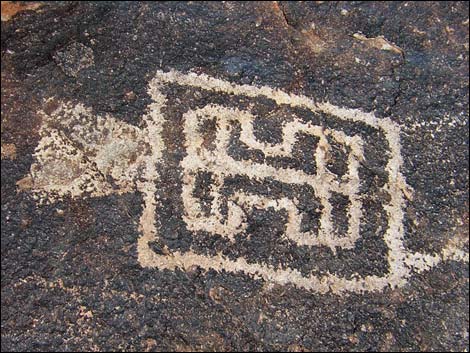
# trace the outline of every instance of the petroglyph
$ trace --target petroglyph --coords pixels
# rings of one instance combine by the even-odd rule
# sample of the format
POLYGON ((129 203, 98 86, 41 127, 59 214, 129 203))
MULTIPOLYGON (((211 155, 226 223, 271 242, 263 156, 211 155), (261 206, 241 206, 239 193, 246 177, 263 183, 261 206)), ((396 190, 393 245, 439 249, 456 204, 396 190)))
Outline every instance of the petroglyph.
POLYGON ((185 130, 188 156, 181 162, 184 169, 183 200, 187 214, 184 218, 190 230, 203 230, 231 238, 246 227, 244 216, 245 212, 241 207, 250 207, 284 209, 288 212, 288 222, 285 235, 300 245, 326 245, 334 250, 336 246, 352 248, 359 237, 359 220, 361 216, 361 202, 357 194, 359 183, 358 165, 363 156, 360 136, 350 137, 339 131, 323 131, 322 127, 302 123, 296 120, 285 125, 283 129, 283 144, 271 145, 257 141, 253 133, 253 116, 249 113, 217 106, 210 105, 196 111, 190 111, 185 114, 185 130), (300 233, 301 216, 296 206, 296 200, 263 198, 256 195, 235 194, 228 204, 228 219, 224 222, 223 217, 220 213, 220 191, 224 176, 241 174, 256 179, 271 178, 289 184, 306 184, 311 186, 322 202, 323 210, 320 222, 321 226, 319 234, 300 233), (263 164, 246 161, 237 161, 227 154, 228 146, 231 134, 231 124, 234 121, 240 122, 242 128, 240 140, 250 148, 260 150, 267 156, 290 156, 298 133, 310 134, 319 138, 317 149, 311 153, 316 162, 317 173, 313 176, 294 169, 279 169, 263 164), (349 172, 340 179, 327 170, 325 161, 329 146, 325 135, 331 135, 335 140, 348 146, 351 150, 348 160, 349 172), (192 195, 195 183, 196 173, 202 170, 215 173, 216 177, 211 193, 213 197, 211 216, 207 216, 202 213, 197 201, 192 195), (347 237, 335 236, 331 219, 332 207, 330 200, 332 192, 340 193, 349 198, 350 202, 348 213, 350 222, 347 237), (216 139, 216 146, 214 150, 205 149, 203 138, 198 131, 202 121, 217 118, 218 129, 216 139))
POLYGON ((390 119, 378 119, 373 114, 334 106, 329 103, 317 103, 305 96, 290 94, 277 89, 236 84, 203 75, 158 71, 150 83, 148 92, 153 102, 148 106, 140 127, 130 125, 108 116, 97 116, 82 104, 48 101, 42 115, 41 139, 35 153, 30 175, 17 184, 22 189, 30 189, 41 203, 50 203, 64 198, 99 197, 113 193, 140 192, 143 196, 144 208, 140 220, 140 236, 137 246, 139 263, 144 267, 167 269, 199 267, 208 270, 239 272, 280 284, 288 284, 321 293, 379 291, 387 287, 404 286, 413 273, 427 270, 446 260, 468 261, 468 253, 450 244, 439 254, 410 253, 404 246, 404 211, 406 199, 411 199, 412 191, 401 174, 400 127, 390 119), (306 273, 295 267, 278 266, 242 257, 229 258, 221 253, 200 254, 191 246, 185 250, 173 249, 166 244, 160 228, 167 221, 160 213, 165 201, 158 196, 162 185, 160 167, 168 163, 164 154, 169 148, 163 138, 172 102, 166 91, 170 85, 207 92, 212 96, 226 95, 256 99, 268 99, 278 106, 303 109, 313 114, 333 117, 338 123, 333 127, 301 118, 292 113, 281 127, 280 142, 270 143, 256 138, 254 123, 258 117, 250 109, 210 102, 193 106, 179 104, 183 128, 180 144, 184 150, 184 155, 175 168, 180 168, 181 203, 183 211, 179 215, 185 230, 194 234, 202 232, 225 239, 235 246, 240 237, 248 237, 249 215, 255 210, 270 210, 287 215, 283 235, 294 246, 327 248, 334 254, 340 249, 354 251, 361 236, 361 224, 371 216, 364 202, 366 196, 361 188, 361 167, 368 159, 364 137, 350 129, 343 131, 341 124, 360 124, 383 137, 386 154, 382 173, 386 179, 380 189, 383 210, 386 217, 386 228, 380 233, 388 250, 385 255, 388 271, 382 275, 362 275, 357 273, 348 277, 327 271, 306 273), (297 197, 289 194, 280 195, 239 189, 227 191, 227 180, 238 176, 261 183, 267 181, 307 187, 318 200, 319 229, 303 229, 302 224, 307 211, 303 210, 297 197), (301 136, 312 137, 317 143, 308 154, 315 166, 314 171, 308 172, 292 167, 278 167, 268 163, 268 159, 292 158, 301 136), (260 160, 236 158, 229 151, 234 141, 261 156, 260 160), (334 158, 333 144, 344 150, 344 173, 335 172, 329 165, 334 158), (346 200, 343 211, 347 230, 338 231, 338 197, 346 200), (195 191, 201 174, 209 176, 204 198, 195 191), (203 124, 213 124, 213 135, 206 136, 203 124), (159 242, 165 251, 155 252, 150 245, 159 242))
POLYGON ((115 193, 123 193, 132 191, 136 189, 134 185, 141 170, 145 165, 145 159, 150 149, 144 133, 139 129, 107 116, 101 117, 93 115, 90 109, 81 104, 73 105, 69 103, 57 102, 51 99, 46 104, 51 113, 40 112, 42 119, 42 126, 39 132, 41 139, 35 153, 36 162, 31 166, 31 175, 19 181, 19 185, 28 185, 38 198, 40 203, 50 203, 68 197, 97 197, 115 193))

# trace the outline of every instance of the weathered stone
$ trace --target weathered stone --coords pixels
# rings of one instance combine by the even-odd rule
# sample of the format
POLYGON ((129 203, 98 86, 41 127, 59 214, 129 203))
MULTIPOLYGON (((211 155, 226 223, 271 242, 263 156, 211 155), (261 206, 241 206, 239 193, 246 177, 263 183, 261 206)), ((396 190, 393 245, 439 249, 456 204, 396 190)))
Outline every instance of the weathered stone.
POLYGON ((2 2, 2 114, 1 127, 2 351, 69 350, 287 350, 468 350, 468 199, 468 65, 468 2, 317 2, 50 2, 38 3, 2 2))

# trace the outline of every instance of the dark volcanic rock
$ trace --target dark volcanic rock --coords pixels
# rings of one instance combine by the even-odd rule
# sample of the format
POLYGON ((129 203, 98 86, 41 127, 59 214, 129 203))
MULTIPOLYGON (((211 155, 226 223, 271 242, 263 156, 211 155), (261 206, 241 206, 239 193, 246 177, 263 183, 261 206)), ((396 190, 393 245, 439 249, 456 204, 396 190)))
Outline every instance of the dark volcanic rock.
MULTIPOLYGON (((469 350, 469 277, 468 261, 445 261, 422 273, 412 270, 405 286, 364 293, 319 293, 290 284, 281 286, 247 274, 203 269, 197 266, 173 270, 142 267, 138 260, 139 221, 143 211, 143 192, 109 193, 101 197, 68 197, 54 203, 39 204, 25 188, 40 138, 41 114, 58 102, 83 103, 95 116, 112 118, 140 129, 148 128, 143 118, 152 102, 147 89, 157 70, 204 74, 239 85, 267 86, 337 106, 373 112, 378 119, 390 119, 401 127, 402 173, 411 189, 404 211, 404 246, 409 253, 441 254, 444 247, 453 244, 468 252, 469 162, 468 101, 469 41, 468 2, 58 2, 23 8, 10 19, 2 10, 1 58, 2 62, 1 175, 1 351, 141 350, 145 351, 216 350, 262 351, 469 350)), ((385 167, 390 154, 385 134, 364 124, 354 124, 286 105, 276 105, 273 99, 244 97, 170 85, 164 89, 169 101, 162 113, 169 117, 163 126, 163 162, 157 165, 161 181, 156 194, 162 201, 157 209, 161 239, 150 244, 152 251, 161 256, 190 250, 205 256, 221 253, 228 259, 244 258, 249 262, 284 268, 288 265, 304 275, 334 273, 349 279, 355 276, 383 276, 389 272, 388 247, 383 236, 389 224, 383 205, 392 197, 382 190, 388 176, 385 167), (258 141, 270 144, 282 142, 281 128, 295 116, 300 120, 363 137, 365 159, 361 162, 359 195, 370 215, 361 222, 360 238, 353 249, 298 246, 284 236, 288 213, 273 207, 244 210, 248 227, 235 237, 235 246, 226 237, 188 230, 183 219, 181 161, 186 157, 183 114, 189 109, 200 109, 208 104, 230 106, 254 114, 253 132, 258 141)), ((301 231, 318 232, 323 206, 311 187, 237 176, 226 179, 220 195, 227 198, 239 191, 277 198, 292 197, 304 215, 301 231)), ((299 170, 311 176, 319 170, 310 152, 318 147, 319 139, 300 133, 291 157, 268 156, 241 143, 241 126, 234 123, 226 152, 235 160, 299 170)), ((209 172, 198 173, 193 196, 201 200, 201 212, 208 216, 214 197, 210 189, 215 177, 209 172)), ((328 172, 343 177, 347 170, 344 160, 350 151, 330 140, 328 172)), ((334 194, 334 232, 346 236, 349 200, 340 194, 334 194)), ((214 136, 218 121, 208 119, 203 127, 205 149, 215 148, 214 136)), ((96 169, 119 166, 119 158, 109 153, 107 165, 94 165, 96 169)), ((113 190, 122 186, 118 177, 102 174, 113 190)), ((144 171, 137 170, 132 191, 142 180, 144 171)), ((128 153, 129 161, 138 160, 139 154, 128 153)), ((90 153, 83 158, 87 163, 97 156, 90 153)), ((227 203, 219 211, 227 217, 227 203)))

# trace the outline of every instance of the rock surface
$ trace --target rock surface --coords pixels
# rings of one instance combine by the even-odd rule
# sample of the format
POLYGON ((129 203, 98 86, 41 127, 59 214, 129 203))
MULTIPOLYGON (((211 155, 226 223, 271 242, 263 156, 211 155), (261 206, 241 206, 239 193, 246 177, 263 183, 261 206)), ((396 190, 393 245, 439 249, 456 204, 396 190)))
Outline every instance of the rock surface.
MULTIPOLYGON (((469 350, 469 277, 468 258, 469 157, 468 82, 469 29, 468 2, 317 2, 288 2, 158 3, 142 2, 59 2, 2 4, 1 183, 1 303, 2 351, 140 350, 145 351, 220 350, 357 351, 469 350), (279 182, 275 178, 260 179, 241 176, 225 179, 220 193, 226 202, 219 212, 229 218, 230 209, 239 210, 240 220, 226 235, 188 229, 188 208, 182 199, 187 147, 198 136, 186 134, 184 112, 211 105, 229 107, 254 114, 253 135, 266 146, 282 143, 282 127, 294 120, 322 127, 318 136, 299 133, 290 156, 283 158, 243 145, 242 122, 231 122, 227 155, 251 165, 268 165, 279 170, 302 170, 305 175, 318 174, 319 164, 312 157, 312 148, 320 154, 325 129, 360 136, 364 142, 363 158, 356 154, 360 181, 358 194, 363 206, 359 238, 351 249, 326 245, 300 246, 288 237, 288 212, 276 203, 246 207, 228 199, 236 192, 292 201, 302 215, 301 231, 319 232, 324 203, 310 187, 279 182), (398 193, 403 200, 402 247, 409 254, 428 254, 422 258, 412 255, 403 263, 404 281, 370 291, 305 288, 298 282, 284 283, 245 271, 205 268, 203 264, 178 265, 175 254, 191 251, 206 258, 221 253, 225 259, 281 269, 295 269, 301 276, 334 274, 348 279, 383 276, 393 271, 387 233, 393 222, 386 206, 398 193), (146 120, 156 103, 148 86, 159 72, 208 77, 240 87, 279 89, 296 97, 307 97, 316 103, 358 110, 399 127, 401 169, 406 186, 386 190, 393 171, 387 168, 393 144, 384 133, 366 124, 353 124, 323 112, 310 116, 308 110, 256 95, 251 97, 174 83, 160 89, 167 99, 161 114, 146 120), (161 238, 146 245, 156 257, 177 262, 176 267, 147 266, 138 248, 148 220, 153 220, 161 238), (148 160, 157 137, 161 135, 161 159, 148 160), (155 209, 147 214, 146 193, 155 196, 155 209), (158 173, 158 181, 149 184, 150 169, 158 173), (40 187, 52 199, 41 201, 40 187), (48 151, 40 142, 51 141, 48 151), (149 121, 158 121, 154 131, 149 121)), ((346 175, 348 149, 329 139, 325 152, 325 177, 346 175)), ((210 217, 215 174, 198 171, 192 196, 200 200, 200 213, 210 217)), ((332 234, 347 234, 351 200, 340 193, 332 195, 332 234)), ((217 151, 215 137, 225 111, 220 109, 200 127, 204 149, 217 151)))

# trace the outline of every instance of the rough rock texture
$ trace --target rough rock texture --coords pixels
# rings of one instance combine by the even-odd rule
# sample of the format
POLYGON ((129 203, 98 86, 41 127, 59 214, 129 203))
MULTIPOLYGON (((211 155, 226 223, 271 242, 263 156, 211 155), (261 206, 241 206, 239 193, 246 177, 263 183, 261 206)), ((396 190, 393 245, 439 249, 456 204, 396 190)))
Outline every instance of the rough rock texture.
MULTIPOLYGON (((33 153, 40 139, 41 113, 52 100, 86 104, 97 116, 111 115, 116 119, 139 128, 150 101, 147 85, 157 71, 197 72, 235 83, 276 88, 339 106, 375 113, 378 118, 390 118, 401 127, 402 172, 412 192, 405 207, 404 244, 409 251, 437 254, 450 242, 468 250, 469 164, 468 100, 469 40, 468 2, 290 2, 156 3, 144 2, 46 2, 39 6, 11 4, 6 8, 2 2, 1 69, 2 90, 1 97, 1 347, 3 351, 141 350, 145 351, 218 350, 358 351, 369 350, 469 350, 469 269, 466 261, 445 261, 427 271, 413 273, 405 286, 371 293, 318 293, 289 285, 278 285, 241 273, 194 268, 171 270, 144 268, 138 263, 137 246, 143 195, 138 192, 90 198, 67 198, 56 203, 40 205, 29 191, 20 191, 34 161, 33 153)), ((163 138, 167 149, 162 158, 170 164, 161 166, 162 223, 160 227, 165 244, 151 244, 156 253, 192 248, 204 255, 223 248, 226 255, 280 266, 285 262, 301 271, 328 271, 346 276, 387 273, 386 248, 378 234, 388 223, 379 206, 366 224, 356 258, 341 249, 335 254, 328 248, 298 249, 286 241, 276 242, 282 233, 286 215, 271 209, 249 211, 248 238, 229 248, 224 239, 191 234, 182 225, 182 205, 178 198, 181 179, 177 165, 183 158, 181 109, 194 105, 192 93, 171 86, 167 91, 171 104, 163 138)), ((276 110, 271 101, 241 101, 234 97, 207 97, 202 100, 252 108, 260 117, 254 131, 263 142, 279 143, 282 112, 268 120, 261 118, 276 110)), ((273 195, 296 194, 301 207, 315 209, 318 205, 308 190, 235 178, 228 187, 273 195)), ((368 148, 369 156, 363 168, 365 198, 380 182, 386 148, 379 136, 368 148)), ((316 168, 306 154, 315 141, 304 138, 295 161, 274 160, 269 163, 310 171, 316 168)), ((206 191, 211 175, 202 175, 194 196, 211 200, 206 191)), ((264 158, 234 145, 230 152, 237 158, 255 160, 264 158)), ((336 228, 341 229, 345 222, 339 207, 336 228)), ((345 166, 331 164, 330 168, 340 175, 345 166)), ((314 212, 307 226, 315 228, 314 212)), ((334 204, 348 203, 338 196, 334 204)), ((341 156, 340 148, 331 150, 334 155, 341 156)), ((375 201, 387 197, 377 192, 375 201)))

